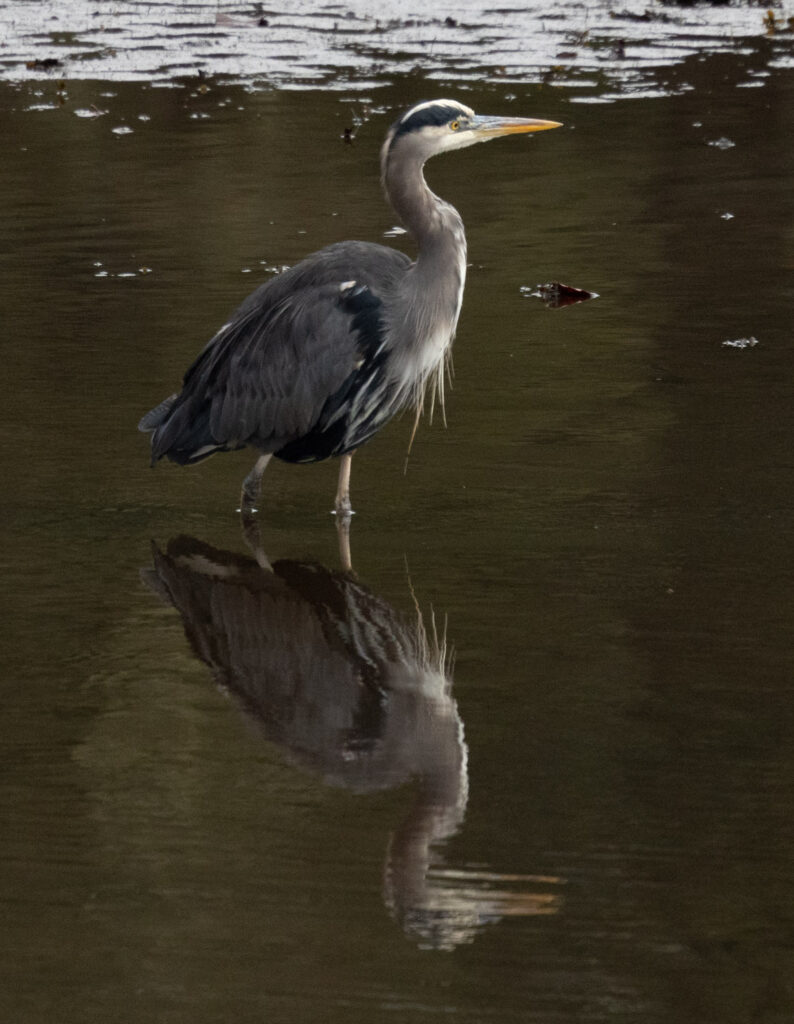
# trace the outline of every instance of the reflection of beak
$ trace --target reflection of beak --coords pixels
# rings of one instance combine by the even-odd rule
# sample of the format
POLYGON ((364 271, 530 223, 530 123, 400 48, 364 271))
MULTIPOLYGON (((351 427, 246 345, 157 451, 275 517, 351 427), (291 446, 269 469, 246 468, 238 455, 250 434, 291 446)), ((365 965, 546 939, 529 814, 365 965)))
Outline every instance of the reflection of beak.
POLYGON ((475 134, 484 138, 491 138, 509 134, 537 132, 563 126, 559 122, 537 119, 496 117, 488 116, 475 116, 470 128, 475 134))

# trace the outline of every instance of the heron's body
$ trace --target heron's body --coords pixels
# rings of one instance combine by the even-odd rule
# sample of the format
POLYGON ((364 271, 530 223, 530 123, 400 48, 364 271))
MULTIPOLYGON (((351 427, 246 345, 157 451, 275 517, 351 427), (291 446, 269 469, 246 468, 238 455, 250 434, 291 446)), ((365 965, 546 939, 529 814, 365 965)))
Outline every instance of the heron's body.
POLYGON ((262 453, 244 487, 243 507, 252 505, 270 454, 289 462, 310 462, 343 455, 336 511, 349 511, 348 485, 351 455, 406 405, 421 409, 428 384, 435 385, 443 402, 444 366, 459 317, 466 272, 466 245, 462 221, 456 210, 429 191, 423 176, 423 163, 433 154, 505 133, 555 127, 555 122, 479 118, 456 101, 444 100, 411 108, 391 129, 382 148, 381 167, 386 196, 419 247, 416 262, 388 247, 365 242, 343 242, 321 250, 255 290, 212 339, 184 376, 182 389, 143 417, 139 428, 152 432, 152 462, 164 456, 180 464, 193 464, 217 452, 250 446, 262 453))
POLYGON ((197 462, 220 450, 230 450, 248 445, 291 462, 311 462, 350 452, 368 439, 391 416, 395 387, 387 378, 387 325, 382 294, 411 261, 388 247, 348 241, 323 249, 260 287, 239 307, 186 373, 182 392, 153 413, 152 459, 166 456, 182 465, 197 462))

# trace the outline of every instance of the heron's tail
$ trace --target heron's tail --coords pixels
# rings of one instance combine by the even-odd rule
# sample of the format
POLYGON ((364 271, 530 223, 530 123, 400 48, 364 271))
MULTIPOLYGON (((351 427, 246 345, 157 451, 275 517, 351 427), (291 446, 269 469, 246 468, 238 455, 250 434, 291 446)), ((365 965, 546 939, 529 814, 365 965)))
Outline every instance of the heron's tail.
POLYGON ((152 433, 151 444, 151 466, 164 456, 181 465, 190 465, 200 461, 220 450, 234 450, 245 447, 244 443, 233 442, 229 444, 217 442, 212 435, 209 424, 210 412, 209 403, 205 403, 197 409, 189 403, 180 402, 181 395, 173 394, 150 411, 139 421, 138 430, 152 433))
POLYGON ((138 430, 142 432, 150 432, 154 430, 162 424, 168 416, 178 398, 178 394, 173 394, 164 400, 159 404, 144 415, 141 419, 138 425, 138 430))

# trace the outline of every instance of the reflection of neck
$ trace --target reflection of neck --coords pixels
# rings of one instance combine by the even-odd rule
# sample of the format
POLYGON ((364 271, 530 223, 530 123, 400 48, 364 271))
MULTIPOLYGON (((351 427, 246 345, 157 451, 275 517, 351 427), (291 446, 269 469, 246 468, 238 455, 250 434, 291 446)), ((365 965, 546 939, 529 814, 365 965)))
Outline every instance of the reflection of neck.
POLYGON ((384 899, 390 910, 403 926, 433 911, 432 886, 428 879, 432 856, 432 845, 449 838, 456 832, 464 819, 468 795, 468 780, 465 744, 461 741, 456 750, 454 761, 446 764, 440 773, 422 779, 413 805, 407 817, 391 838, 384 869, 384 899))

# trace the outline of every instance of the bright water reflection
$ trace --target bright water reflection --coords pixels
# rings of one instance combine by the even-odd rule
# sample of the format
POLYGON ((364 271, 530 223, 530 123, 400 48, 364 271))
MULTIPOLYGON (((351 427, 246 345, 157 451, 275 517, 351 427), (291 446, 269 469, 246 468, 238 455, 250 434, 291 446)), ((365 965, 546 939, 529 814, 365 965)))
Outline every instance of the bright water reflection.
MULTIPOLYGON (((750 53, 761 45, 777 68, 792 67, 790 9, 766 10, 754 3, 648 4, 643 0, 624 0, 619 6, 605 0, 520 3, 510 0, 495 6, 482 0, 458 0, 453 7, 436 10, 416 0, 350 0, 346 3, 318 4, 308 0, 292 0, 281 9, 227 0, 146 3, 130 0, 104 9, 91 0, 71 0, 68 10, 31 0, 0 6, 0 33, 6 44, 0 55, 0 78, 39 81, 43 71, 72 80, 138 81, 171 87, 175 76, 199 72, 253 89, 321 87, 358 96, 420 69, 429 81, 455 81, 457 88, 473 89, 486 78, 520 86, 531 80, 566 87, 586 102, 603 102, 622 96, 668 95, 674 91, 692 91, 694 83, 665 73, 694 57, 718 53, 750 53)), ((770 72, 748 61, 742 83, 752 88, 761 85, 770 72)))

